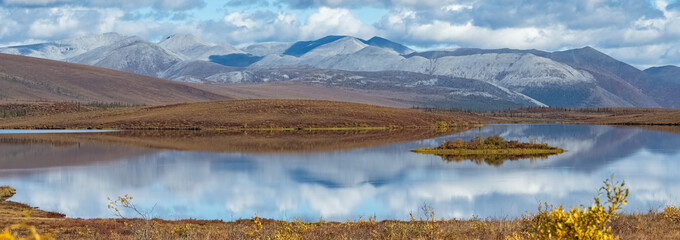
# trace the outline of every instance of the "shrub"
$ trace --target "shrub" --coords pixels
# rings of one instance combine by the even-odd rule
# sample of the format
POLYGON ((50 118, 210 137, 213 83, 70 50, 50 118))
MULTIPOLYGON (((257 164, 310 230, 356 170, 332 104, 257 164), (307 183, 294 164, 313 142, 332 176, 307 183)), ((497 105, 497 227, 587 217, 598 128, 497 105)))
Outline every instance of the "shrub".
POLYGON ((503 137, 498 136, 500 135, 496 135, 494 136, 489 137, 485 140, 484 141, 484 145, 491 147, 495 149, 503 149, 507 148, 508 144, 503 137))
POLYGON ((680 222, 680 208, 673 206, 670 205, 665 208, 663 213, 664 213, 665 220, 666 219, 672 222, 680 222))
POLYGON ((538 239, 616 239, 612 234, 610 223, 616 217, 616 213, 623 205, 627 204, 626 199, 628 195, 628 190, 625 186, 625 182, 614 182, 613 177, 604 181, 604 185, 600 190, 598 197, 594 198, 595 203, 590 207, 572 207, 569 211, 565 211, 562 206, 554 207, 546 203, 544 210, 540 205, 538 214, 529 217, 530 225, 532 231, 529 235, 533 238, 538 239), (608 207, 603 206, 599 198, 602 192, 606 192, 608 207))
POLYGON ((172 234, 181 237, 188 237, 190 229, 188 224, 184 224, 186 225, 180 225, 173 227, 173 229, 171 231, 172 234))
POLYGON ((38 240, 41 239, 55 239, 51 235, 47 234, 39 234, 35 227, 28 224, 24 223, 22 224, 15 224, 7 227, 2 231, 0 233, 0 239, 7 240, 13 240, 34 239, 38 240))

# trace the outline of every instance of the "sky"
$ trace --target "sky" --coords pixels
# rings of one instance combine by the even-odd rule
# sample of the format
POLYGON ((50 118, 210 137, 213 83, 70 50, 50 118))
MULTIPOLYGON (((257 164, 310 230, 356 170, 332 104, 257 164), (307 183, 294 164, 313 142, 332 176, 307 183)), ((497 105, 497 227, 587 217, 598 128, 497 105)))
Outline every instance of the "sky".
POLYGON ((419 50, 462 47, 535 49, 555 51, 592 46, 618 59, 642 68, 661 65, 680 65, 680 0, 430 0, 173 0, 0 0, 0 46, 27 44, 58 40, 72 37, 110 32, 139 36, 153 42, 173 33, 191 33, 208 42, 241 46, 259 42, 279 41, 286 42, 317 39, 329 35, 349 35, 362 38, 381 36, 419 50))

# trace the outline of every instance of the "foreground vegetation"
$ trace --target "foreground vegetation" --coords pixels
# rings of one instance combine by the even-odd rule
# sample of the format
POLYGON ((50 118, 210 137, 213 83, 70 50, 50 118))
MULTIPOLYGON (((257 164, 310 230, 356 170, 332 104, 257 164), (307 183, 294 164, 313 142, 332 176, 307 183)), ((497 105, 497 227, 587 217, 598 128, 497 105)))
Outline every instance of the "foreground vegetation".
POLYGON ((460 139, 453 141, 448 141, 437 147, 433 148, 421 148, 412 150, 412 152, 426 154, 428 154, 462 156, 497 155, 531 155, 535 154, 539 155, 548 154, 557 154, 566 152, 566 150, 544 144, 528 143, 521 143, 517 141, 507 141, 503 138, 497 135, 484 139, 481 137, 476 137, 467 142, 460 139))
MULTIPOLYGON (((282 221, 262 219, 256 215, 251 219, 246 219, 230 222, 203 220, 187 220, 169 221, 150 218, 149 214, 136 208, 133 197, 126 196, 110 199, 109 209, 122 218, 112 219, 76 219, 66 218, 61 214, 45 212, 20 203, 0 201, 0 227, 5 228, 0 235, 0 239, 16 239, 22 237, 48 239, 54 238, 59 239, 617 239, 680 239, 680 209, 670 206, 660 213, 651 211, 644 214, 619 214, 620 209, 627 203, 628 191, 623 182, 616 182, 612 179, 607 179, 591 207, 572 207, 568 210, 561 206, 553 206, 546 203, 534 214, 528 214, 518 219, 485 219, 473 218, 468 220, 446 219, 437 217, 434 209, 424 205, 418 217, 412 213, 410 221, 376 221, 375 217, 344 222, 329 222, 322 220, 315 222, 305 222, 298 219, 291 221, 282 221), (128 218, 119 211, 126 208, 137 212, 136 218, 128 218)), ((2 187, 2 191, 9 189, 3 197, 15 194, 10 187, 2 187)))

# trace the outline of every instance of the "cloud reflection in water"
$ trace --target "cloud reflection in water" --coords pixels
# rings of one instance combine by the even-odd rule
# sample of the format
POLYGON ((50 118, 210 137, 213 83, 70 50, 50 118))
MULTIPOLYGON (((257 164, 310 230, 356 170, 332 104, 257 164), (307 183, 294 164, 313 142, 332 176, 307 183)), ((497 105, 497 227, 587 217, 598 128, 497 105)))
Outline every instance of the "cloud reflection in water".
POLYGON ((129 194, 145 209, 157 204, 154 215, 168 219, 190 218, 231 220, 251 217, 256 213, 265 218, 317 220, 321 217, 330 220, 343 220, 376 215, 380 219, 408 219, 409 212, 416 212, 425 203, 432 206, 439 217, 515 217, 536 209, 539 202, 573 205, 590 204, 602 181, 611 174, 626 181, 631 190, 629 205, 624 209, 641 212, 680 200, 680 176, 676 173, 680 165, 680 135, 632 128, 618 128, 607 126, 552 125, 493 125, 454 135, 427 140, 344 151, 296 154, 256 154, 161 151, 146 152, 142 155, 90 165, 21 170, 0 170, 0 185, 11 185, 19 190, 13 201, 25 202, 42 209, 62 212, 71 217, 113 217, 106 209, 106 197, 129 194), (526 141, 531 137, 550 145, 564 148, 570 152, 532 162, 528 160, 510 161, 500 166, 478 165, 472 162, 445 162, 440 157, 410 153, 410 149, 435 146, 446 140, 469 139, 477 135, 488 136, 498 134, 507 139, 526 141))

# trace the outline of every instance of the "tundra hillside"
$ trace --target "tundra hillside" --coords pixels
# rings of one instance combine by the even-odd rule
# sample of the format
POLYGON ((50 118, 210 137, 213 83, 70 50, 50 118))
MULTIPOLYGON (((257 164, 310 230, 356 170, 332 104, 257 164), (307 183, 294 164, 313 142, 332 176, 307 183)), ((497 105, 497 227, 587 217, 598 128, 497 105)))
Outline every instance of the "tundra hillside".
POLYGON ((308 100, 232 100, 149 107, 138 107, 37 116, 17 117, 0 122, 0 128, 18 128, 33 129, 58 128, 81 129, 91 128, 104 129, 226 129, 234 130, 253 129, 322 129, 412 128, 442 128, 471 126, 475 120, 471 118, 442 113, 428 113, 411 109, 402 109, 361 104, 341 102, 308 100))

